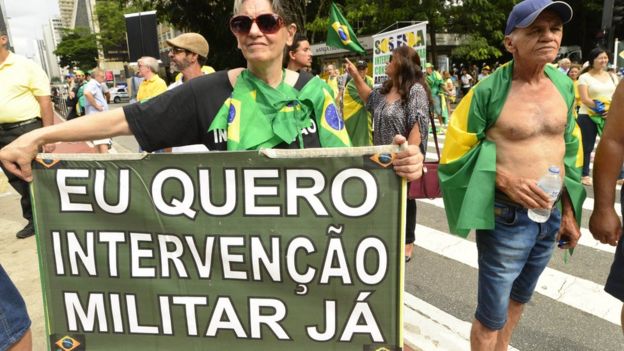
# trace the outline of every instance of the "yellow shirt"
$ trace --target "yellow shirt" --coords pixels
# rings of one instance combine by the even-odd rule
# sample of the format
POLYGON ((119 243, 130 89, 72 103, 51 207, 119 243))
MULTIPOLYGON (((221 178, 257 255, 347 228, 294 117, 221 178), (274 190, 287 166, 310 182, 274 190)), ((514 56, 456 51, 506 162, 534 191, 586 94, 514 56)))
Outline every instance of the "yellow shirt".
POLYGON ((574 84, 575 102, 574 106, 576 111, 580 108, 581 104, 581 100, 580 95, 578 88, 578 80, 574 80, 573 82, 574 84))
POLYGON ((155 73, 149 80, 147 79, 143 80, 140 85, 137 94, 137 101, 141 102, 156 96, 166 91, 167 87, 166 82, 155 73))
POLYGON ((50 82, 46 74, 41 67, 30 60, 22 56, 11 53, 0 66, 0 123, 15 123, 41 116, 40 106, 35 96, 51 96, 50 82))
POLYGON ((339 91, 338 86, 337 78, 335 77, 328 77, 326 80, 327 84, 331 87, 334 93, 334 99, 337 99, 339 91))

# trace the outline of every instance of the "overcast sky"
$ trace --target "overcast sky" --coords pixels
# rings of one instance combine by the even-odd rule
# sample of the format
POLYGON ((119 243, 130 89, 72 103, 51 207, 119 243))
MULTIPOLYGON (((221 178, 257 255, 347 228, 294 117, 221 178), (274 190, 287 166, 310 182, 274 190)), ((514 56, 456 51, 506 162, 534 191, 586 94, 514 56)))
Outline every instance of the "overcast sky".
POLYGON ((43 39, 42 29, 42 25, 48 22, 49 18, 60 16, 57 0, 3 0, 4 2, 14 46, 16 53, 31 57, 36 53, 36 46, 35 39, 43 39))

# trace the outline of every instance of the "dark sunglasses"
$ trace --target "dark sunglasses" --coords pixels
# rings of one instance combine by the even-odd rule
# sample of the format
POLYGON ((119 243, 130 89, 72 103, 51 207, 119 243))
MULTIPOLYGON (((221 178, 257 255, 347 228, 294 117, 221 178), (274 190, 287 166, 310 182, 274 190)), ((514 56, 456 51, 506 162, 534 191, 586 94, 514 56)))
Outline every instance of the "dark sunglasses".
POLYGON ((230 29, 235 34, 247 34, 249 33, 254 22, 256 23, 260 31, 265 34, 275 34, 284 24, 283 19, 278 15, 270 13, 262 14, 254 18, 249 16, 241 15, 233 17, 230 21, 230 29))

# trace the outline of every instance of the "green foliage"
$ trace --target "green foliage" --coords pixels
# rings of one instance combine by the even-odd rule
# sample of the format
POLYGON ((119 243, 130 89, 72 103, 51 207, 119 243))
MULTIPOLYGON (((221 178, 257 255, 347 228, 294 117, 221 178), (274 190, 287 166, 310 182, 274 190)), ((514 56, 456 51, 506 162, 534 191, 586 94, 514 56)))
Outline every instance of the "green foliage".
POLYGON ((465 0, 461 6, 457 6, 452 8, 453 17, 452 32, 466 34, 468 35, 466 40, 464 40, 464 44, 453 50, 452 56, 461 59, 472 61, 474 60, 479 61, 502 56, 502 42, 504 37, 503 33, 508 13, 510 12, 516 1, 512 0, 465 0))
POLYGON ((98 54, 96 40, 96 36, 90 33, 89 28, 81 28, 79 27, 74 30, 69 29, 64 30, 61 42, 59 44, 54 52, 57 57, 59 57, 61 67, 69 66, 70 67, 78 67, 84 70, 88 70, 96 67, 98 54))
POLYGON ((452 55, 455 57, 463 59, 467 61, 482 61, 502 56, 501 51, 495 47, 489 45, 487 39, 483 37, 472 35, 466 37, 466 44, 459 46, 453 50, 452 55))
POLYGON ((125 46, 126 35, 124 14, 132 13, 141 11, 141 7, 134 4, 130 5, 125 5, 119 1, 109 0, 100 0, 96 2, 95 13, 98 19, 99 26, 98 41, 104 50, 111 48, 118 47, 121 45, 125 46))
MULTIPOLYGON (((283 0, 284 7, 290 11, 299 28, 306 33, 313 43, 324 41, 326 37, 329 7, 332 1, 338 5, 358 36, 372 35, 388 27, 393 28, 404 26, 413 21, 428 21, 427 29, 431 37, 431 58, 435 60, 437 52, 436 33, 456 33, 467 35, 463 45, 453 50, 452 55, 456 59, 481 61, 499 57, 504 54, 503 33, 507 17, 513 6, 521 0, 314 0, 283 0)), ((160 21, 166 21, 183 30, 199 32, 206 37, 210 44, 209 64, 218 69, 245 65, 245 61, 237 48, 234 36, 230 33, 228 23, 232 13, 232 0, 227 0, 110 0, 105 2, 117 2, 157 11, 160 21)), ((570 25, 566 26, 564 40, 570 40, 568 45, 581 43, 585 49, 595 43, 594 37, 599 29, 603 0, 564 0, 574 8, 575 17, 570 25)), ((102 33, 103 44, 108 36, 102 33)), ((115 31, 116 26, 113 24, 110 31, 115 31)))

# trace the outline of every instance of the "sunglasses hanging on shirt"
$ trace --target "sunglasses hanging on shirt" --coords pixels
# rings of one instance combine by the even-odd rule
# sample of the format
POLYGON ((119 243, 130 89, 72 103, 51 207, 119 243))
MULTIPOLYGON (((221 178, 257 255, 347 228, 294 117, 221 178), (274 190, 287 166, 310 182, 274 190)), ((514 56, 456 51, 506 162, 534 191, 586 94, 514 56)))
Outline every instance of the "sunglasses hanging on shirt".
POLYGON ((233 17, 230 21, 230 29, 235 34, 248 34, 254 22, 260 31, 265 34, 275 34, 284 24, 283 19, 278 15, 270 13, 266 14, 263 14, 256 17, 241 15, 233 17))

